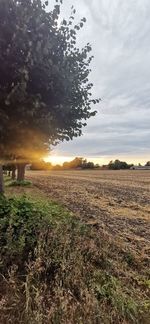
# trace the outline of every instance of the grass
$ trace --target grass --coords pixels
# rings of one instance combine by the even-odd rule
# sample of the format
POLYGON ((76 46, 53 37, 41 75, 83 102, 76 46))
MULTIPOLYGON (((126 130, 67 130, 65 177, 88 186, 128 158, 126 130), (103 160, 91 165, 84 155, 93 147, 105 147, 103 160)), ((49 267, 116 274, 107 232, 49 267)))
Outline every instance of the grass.
POLYGON ((115 277, 107 272, 104 273, 103 271, 97 271, 94 275, 94 281, 93 286, 98 300, 101 301, 105 302, 107 304, 111 305, 112 309, 112 313, 113 312, 113 308, 117 310, 123 317, 134 322, 135 320, 136 322, 136 316, 138 312, 138 308, 137 310, 138 305, 136 301, 132 298, 129 296, 128 291, 126 292, 118 278, 115 277))
POLYGON ((7 176, 4 176, 5 185, 6 189, 8 187, 30 187, 32 184, 32 182, 28 180, 24 180, 20 181, 16 180, 12 180, 11 177, 7 176))
POLYGON ((13 186, 29 186, 33 183, 32 182, 28 180, 24 180, 20 181, 15 180, 13 181, 8 185, 13 186))
POLYGON ((131 251, 126 250, 111 240, 103 230, 97 231, 96 229, 83 223, 62 206, 48 200, 46 196, 33 187, 7 187, 7 197, 0 198, 0 234, 1 245, 0 260, 1 280, 0 323, 29 324, 66 323, 70 324, 87 323, 91 324, 108 323, 148 323, 150 314, 149 291, 149 276, 141 271, 138 279, 135 275, 135 268, 140 266, 131 251))

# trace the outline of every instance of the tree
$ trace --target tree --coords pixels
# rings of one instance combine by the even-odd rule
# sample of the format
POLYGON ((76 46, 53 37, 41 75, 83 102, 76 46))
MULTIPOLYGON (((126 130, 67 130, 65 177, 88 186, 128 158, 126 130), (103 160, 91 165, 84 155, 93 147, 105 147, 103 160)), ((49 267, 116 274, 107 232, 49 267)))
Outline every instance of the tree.
POLYGON ((94 169, 95 167, 94 163, 89 161, 88 163, 86 160, 84 160, 82 165, 82 169, 94 169))
POLYGON ((3 172, 2 165, 0 165, 0 180, 1 178, 0 185, 0 194, 3 194, 4 192, 4 187, 3 176, 3 172))
POLYGON ((32 160, 38 159, 45 154, 52 144, 56 145, 60 141, 72 139, 82 134, 82 127, 87 125, 85 121, 97 113, 91 110, 91 105, 99 103, 99 99, 93 99, 91 93, 92 85, 88 79, 90 71, 89 67, 93 56, 90 56, 91 47, 89 43, 80 50, 76 44, 77 31, 81 29, 86 21, 84 17, 79 23, 74 25, 74 21, 75 9, 72 7, 71 15, 68 21, 64 19, 59 25, 60 5, 57 0, 53 10, 49 12, 46 11, 47 1, 43 4, 42 0, 0 0, 0 118, 2 121, 0 131, 0 154, 1 160, 5 160, 6 155, 13 156, 17 160, 18 174, 18 180, 23 180, 25 167, 26 163, 32 160))
POLYGON ((33 170, 41 170, 45 171, 43 170, 47 171, 52 169, 52 164, 50 162, 46 162, 42 160, 38 160, 40 161, 37 161, 31 164, 30 169, 33 170))
POLYGON ((73 169, 80 168, 82 167, 83 159, 82 157, 77 157, 72 160, 73 161, 68 162, 64 162, 62 167, 64 168, 62 169, 73 169))
POLYGON ((83 159, 82 157, 78 157, 74 158, 70 163, 69 161, 69 168, 75 169, 78 168, 82 167, 83 159))
POLYGON ((15 180, 16 176, 16 166, 15 161, 12 161, 4 165, 3 164, 3 169, 4 173, 6 170, 6 175, 8 170, 9 173, 8 175, 10 176, 11 173, 12 180, 15 180))
POLYGON ((146 161, 148 162, 144 165, 146 166, 150 166, 150 161, 146 161))
POLYGON ((133 166, 133 164, 127 164, 126 162, 118 160, 117 158, 114 162, 112 161, 109 162, 108 167, 110 169, 115 170, 126 169, 130 169, 131 166, 133 166))

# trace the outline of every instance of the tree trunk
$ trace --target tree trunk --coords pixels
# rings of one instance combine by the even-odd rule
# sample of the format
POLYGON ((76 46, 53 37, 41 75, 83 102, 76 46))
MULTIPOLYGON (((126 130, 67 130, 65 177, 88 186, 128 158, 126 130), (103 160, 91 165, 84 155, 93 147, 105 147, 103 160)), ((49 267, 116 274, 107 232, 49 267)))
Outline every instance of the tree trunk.
POLYGON ((3 169, 1 163, 0 165, 0 194, 3 194, 4 192, 4 187, 3 174, 3 169))
POLYGON ((25 178, 25 168, 26 164, 25 163, 21 163, 17 165, 17 181, 23 181, 25 178))
POLYGON ((12 180, 15 180, 16 178, 16 169, 15 165, 12 169, 12 180))

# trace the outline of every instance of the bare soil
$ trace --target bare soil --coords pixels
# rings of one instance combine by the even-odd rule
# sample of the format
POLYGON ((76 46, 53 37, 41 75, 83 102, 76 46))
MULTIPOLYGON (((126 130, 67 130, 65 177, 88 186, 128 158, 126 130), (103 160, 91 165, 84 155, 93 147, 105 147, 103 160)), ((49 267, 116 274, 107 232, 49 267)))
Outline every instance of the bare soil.
POLYGON ((34 185, 50 198, 64 205, 78 216, 84 222, 98 229, 102 229, 109 234, 109 236, 116 240, 124 243, 126 247, 133 251, 139 256, 142 256, 148 263, 150 259, 150 171, 144 171, 131 170, 125 171, 99 171, 82 171, 80 170, 74 171, 27 171, 27 178, 32 180, 34 185))

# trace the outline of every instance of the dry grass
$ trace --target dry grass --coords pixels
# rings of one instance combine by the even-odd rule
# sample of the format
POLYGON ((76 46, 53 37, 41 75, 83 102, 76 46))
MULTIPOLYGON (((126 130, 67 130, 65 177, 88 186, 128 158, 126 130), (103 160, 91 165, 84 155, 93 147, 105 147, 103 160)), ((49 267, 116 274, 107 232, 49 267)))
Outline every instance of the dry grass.
POLYGON ((29 188, 16 188, 7 187, 7 196, 26 194, 36 200, 48 201, 52 199, 66 206, 74 213, 73 220, 64 226, 61 221, 51 232, 44 228, 39 237, 35 260, 28 263, 26 270, 26 276, 23 281, 17 273, 17 269, 13 266, 3 281, 3 287, 1 305, 1 323, 26 323, 45 324, 50 323, 79 324, 77 323, 102 324, 149 323, 150 307, 149 234, 149 189, 150 177, 149 173, 125 172, 98 172, 81 171, 76 172, 60 172, 54 173, 28 172, 28 178, 33 180, 34 185, 29 188))

